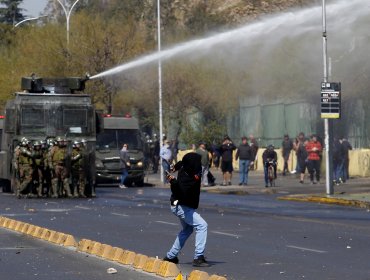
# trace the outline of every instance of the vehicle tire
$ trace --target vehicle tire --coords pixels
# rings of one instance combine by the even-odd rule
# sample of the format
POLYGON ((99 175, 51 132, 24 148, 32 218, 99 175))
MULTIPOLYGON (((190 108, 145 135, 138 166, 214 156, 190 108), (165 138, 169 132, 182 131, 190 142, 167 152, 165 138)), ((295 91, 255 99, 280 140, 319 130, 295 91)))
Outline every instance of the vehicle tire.
POLYGON ((2 188, 3 193, 8 193, 12 192, 12 190, 10 182, 11 181, 5 180, 1 182, 2 188))
POLYGON ((144 186, 144 179, 141 179, 135 182, 135 186, 141 187, 144 186))
POLYGON ((127 180, 127 178, 124 183, 125 186, 127 187, 131 187, 133 182, 131 180, 127 180))

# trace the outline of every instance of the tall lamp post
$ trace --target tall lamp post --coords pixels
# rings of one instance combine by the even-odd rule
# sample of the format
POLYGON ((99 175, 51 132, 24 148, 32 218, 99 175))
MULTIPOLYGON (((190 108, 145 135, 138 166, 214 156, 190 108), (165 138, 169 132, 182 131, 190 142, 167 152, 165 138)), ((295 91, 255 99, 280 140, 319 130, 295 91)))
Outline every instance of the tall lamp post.
MULTIPOLYGON (((161 58, 159 58, 158 63, 158 85, 159 93, 158 91, 159 97, 159 139, 160 147, 162 147, 163 143, 162 144, 163 138, 163 118, 162 97, 162 69, 161 58)), ((161 50, 161 31, 160 10, 160 0, 157 0, 157 28, 158 52, 162 51, 161 50)), ((162 184, 164 181, 163 175, 163 170, 162 161, 160 158, 160 171, 162 184)))
POLYGON ((67 7, 60 1, 62 0, 57 0, 58 2, 62 7, 66 17, 66 21, 67 37, 67 48, 69 45, 69 34, 70 26, 69 28, 70 18, 71 14, 73 9, 80 0, 76 0, 70 8, 68 10, 67 7))
POLYGON ((48 15, 43 15, 41 16, 29 18, 27 18, 17 23, 12 27, 15 28, 24 23, 25 22, 30 21, 37 20, 44 17, 48 17, 48 15))
MULTIPOLYGON (((324 121, 325 135, 326 169, 326 192, 328 196, 334 194, 332 175, 332 164, 331 137, 332 121, 325 117, 324 121)), ((328 71, 327 48, 327 39, 326 16, 326 0, 322 0, 322 25, 323 47, 323 81, 324 83, 328 82, 328 71)))

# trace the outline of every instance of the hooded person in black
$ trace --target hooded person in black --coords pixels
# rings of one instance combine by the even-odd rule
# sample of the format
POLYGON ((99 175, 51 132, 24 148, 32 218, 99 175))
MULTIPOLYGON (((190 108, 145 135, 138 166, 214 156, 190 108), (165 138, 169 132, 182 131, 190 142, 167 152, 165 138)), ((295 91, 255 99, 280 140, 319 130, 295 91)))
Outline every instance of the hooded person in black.
POLYGON ((182 226, 182 230, 179 233, 172 247, 168 252, 164 260, 175 263, 179 263, 177 256, 194 229, 196 231, 195 244, 195 253, 193 262, 193 266, 209 266, 204 257, 205 248, 207 236, 207 224, 203 218, 195 211, 199 205, 199 201, 201 181, 201 175, 202 168, 200 155, 192 152, 185 155, 182 160, 177 163, 174 168, 174 171, 178 171, 177 179, 171 175, 167 175, 171 185, 171 210, 179 219, 182 226))

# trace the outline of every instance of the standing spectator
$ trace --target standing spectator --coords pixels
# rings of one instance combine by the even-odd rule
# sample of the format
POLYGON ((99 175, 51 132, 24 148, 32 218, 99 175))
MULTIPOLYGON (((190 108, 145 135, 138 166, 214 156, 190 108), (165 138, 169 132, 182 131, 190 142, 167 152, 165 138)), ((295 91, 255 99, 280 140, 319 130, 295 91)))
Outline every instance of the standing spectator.
POLYGON ((121 150, 120 151, 120 161, 121 175, 121 179, 119 187, 121 188, 125 188, 125 181, 128 175, 128 170, 130 166, 130 158, 128 152, 128 146, 127 144, 123 144, 123 146, 121 150))
POLYGON ((268 169, 269 165, 273 165, 274 170, 274 174, 275 180, 277 177, 277 154, 275 150, 273 145, 269 145, 263 153, 262 156, 263 161, 264 165, 264 174, 265 186, 267 189, 268 185, 268 169))
POLYGON ((231 180, 232 179, 233 165, 232 166, 233 157, 232 156, 233 152, 236 148, 235 146, 229 137, 230 136, 225 136, 222 144, 220 148, 221 158, 221 168, 223 175, 223 181, 222 185, 224 186, 228 185, 232 185, 231 180))
POLYGON ((160 142, 156 134, 154 134, 153 137, 153 141, 154 145, 153 150, 153 172, 155 175, 158 171, 159 163, 160 146, 160 142))
POLYGON ((343 174, 344 176, 343 170, 345 153, 344 148, 340 140, 336 138, 334 138, 333 147, 333 182, 335 185, 339 185, 339 183, 343 183, 345 180, 343 174))
POLYGON ((171 148, 172 158, 175 164, 176 163, 177 163, 178 147, 178 141, 176 139, 172 139, 170 147, 171 148))
POLYGON ((306 146, 308 142, 306 139, 304 142, 300 141, 298 141, 296 148, 297 161, 298 171, 300 175, 300 183, 303 184, 304 182, 305 172, 307 168, 308 158, 308 154, 306 148, 306 146))
POLYGON ((289 173, 288 162, 290 155, 291 151, 293 148, 293 143, 288 134, 287 134, 283 136, 285 137, 284 138, 282 142, 282 154, 284 162, 283 173, 282 173, 284 177, 287 174, 285 173, 289 173))
POLYGON ((250 142, 251 152, 252 161, 250 167, 251 170, 255 170, 257 167, 257 157, 259 146, 257 141, 252 134, 249 137, 250 142))
POLYGON ((293 170, 292 169, 291 174, 294 174, 301 171, 301 169, 299 165, 300 162, 298 156, 297 152, 299 147, 305 142, 305 134, 302 132, 300 132, 296 138, 293 144, 293 149, 296 153, 297 163, 296 161, 296 166, 295 170, 293 170))
POLYGON ((217 145, 216 141, 213 141, 213 143, 211 147, 212 159, 213 165, 214 165, 216 169, 218 169, 220 164, 220 156, 219 145, 217 145))
POLYGON ((308 169, 310 176, 311 183, 314 184, 319 183, 320 179, 320 167, 321 161, 320 156, 322 151, 322 147, 320 143, 320 142, 317 141, 317 136, 312 134, 311 139, 308 143, 307 142, 306 148, 308 155, 308 169), (316 182, 314 179, 314 174, 316 178, 316 182))
POLYGON ((349 179, 349 150, 352 150, 352 147, 348 140, 345 138, 344 137, 341 141, 344 149, 344 158, 343 171, 344 175, 343 178, 345 181, 349 179))
POLYGON ((209 184, 208 180, 209 166, 209 154, 207 150, 206 149, 206 145, 204 142, 200 142, 199 147, 196 151, 197 154, 201 155, 202 174, 201 183, 204 186, 208 186, 209 184))
POLYGON ((238 149, 236 153, 235 158, 237 161, 239 158, 239 185, 247 185, 248 183, 248 176, 250 163, 253 161, 251 148, 249 144, 248 145, 248 140, 246 136, 242 137, 242 142, 238 149))
POLYGON ((177 163, 174 167, 174 171, 178 171, 177 179, 170 175, 167 176, 170 181, 171 187, 171 212, 179 218, 182 228, 171 248, 167 253, 164 260, 177 264, 179 262, 178 255, 188 239, 194 230, 196 234, 195 239, 195 251, 192 264, 196 267, 206 267, 210 266, 204 256, 207 237, 207 230, 208 226, 206 222, 196 211, 199 205, 200 191, 200 174, 202 169, 201 162, 201 156, 192 152, 185 155, 182 160, 177 163))
POLYGON ((169 142, 168 140, 164 140, 164 144, 161 148, 160 153, 160 157, 162 161, 163 172, 162 177, 163 175, 163 182, 168 183, 169 183, 167 179, 166 172, 166 171, 169 172, 172 159, 172 155, 170 147, 169 142))

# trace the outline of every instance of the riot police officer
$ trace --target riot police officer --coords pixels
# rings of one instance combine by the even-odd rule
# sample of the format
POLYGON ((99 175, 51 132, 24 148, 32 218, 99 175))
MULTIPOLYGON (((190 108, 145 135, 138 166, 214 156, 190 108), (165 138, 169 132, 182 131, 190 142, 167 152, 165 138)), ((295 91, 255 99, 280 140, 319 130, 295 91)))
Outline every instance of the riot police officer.
POLYGON ((38 198, 43 196, 43 183, 44 175, 43 177, 44 167, 44 162, 45 164, 44 157, 44 153, 41 147, 41 142, 39 141, 34 141, 33 146, 33 150, 32 154, 33 160, 33 175, 37 183, 36 188, 38 198))
POLYGON ((57 137, 57 145, 52 147, 49 153, 49 167, 52 173, 52 197, 58 197, 58 195, 63 195, 64 191, 68 197, 72 197, 72 196, 69 184, 69 172, 67 164, 68 160, 68 154, 66 144, 66 140, 61 137, 57 137))
POLYGON ((18 150, 17 148, 15 154, 16 167, 18 170, 19 178, 19 182, 16 194, 18 198, 21 198, 22 193, 26 192, 27 190, 29 194, 30 192, 30 185, 32 181, 33 166, 32 165, 33 163, 32 152, 29 145, 30 143, 27 138, 23 138, 20 146, 18 150))
POLYGON ((85 187, 86 183, 85 178, 86 178, 85 174, 84 157, 83 149, 81 148, 81 144, 83 144, 79 141, 75 141, 73 145, 72 156, 72 164, 71 169, 72 177, 73 193, 74 197, 86 197, 85 192, 85 187))

